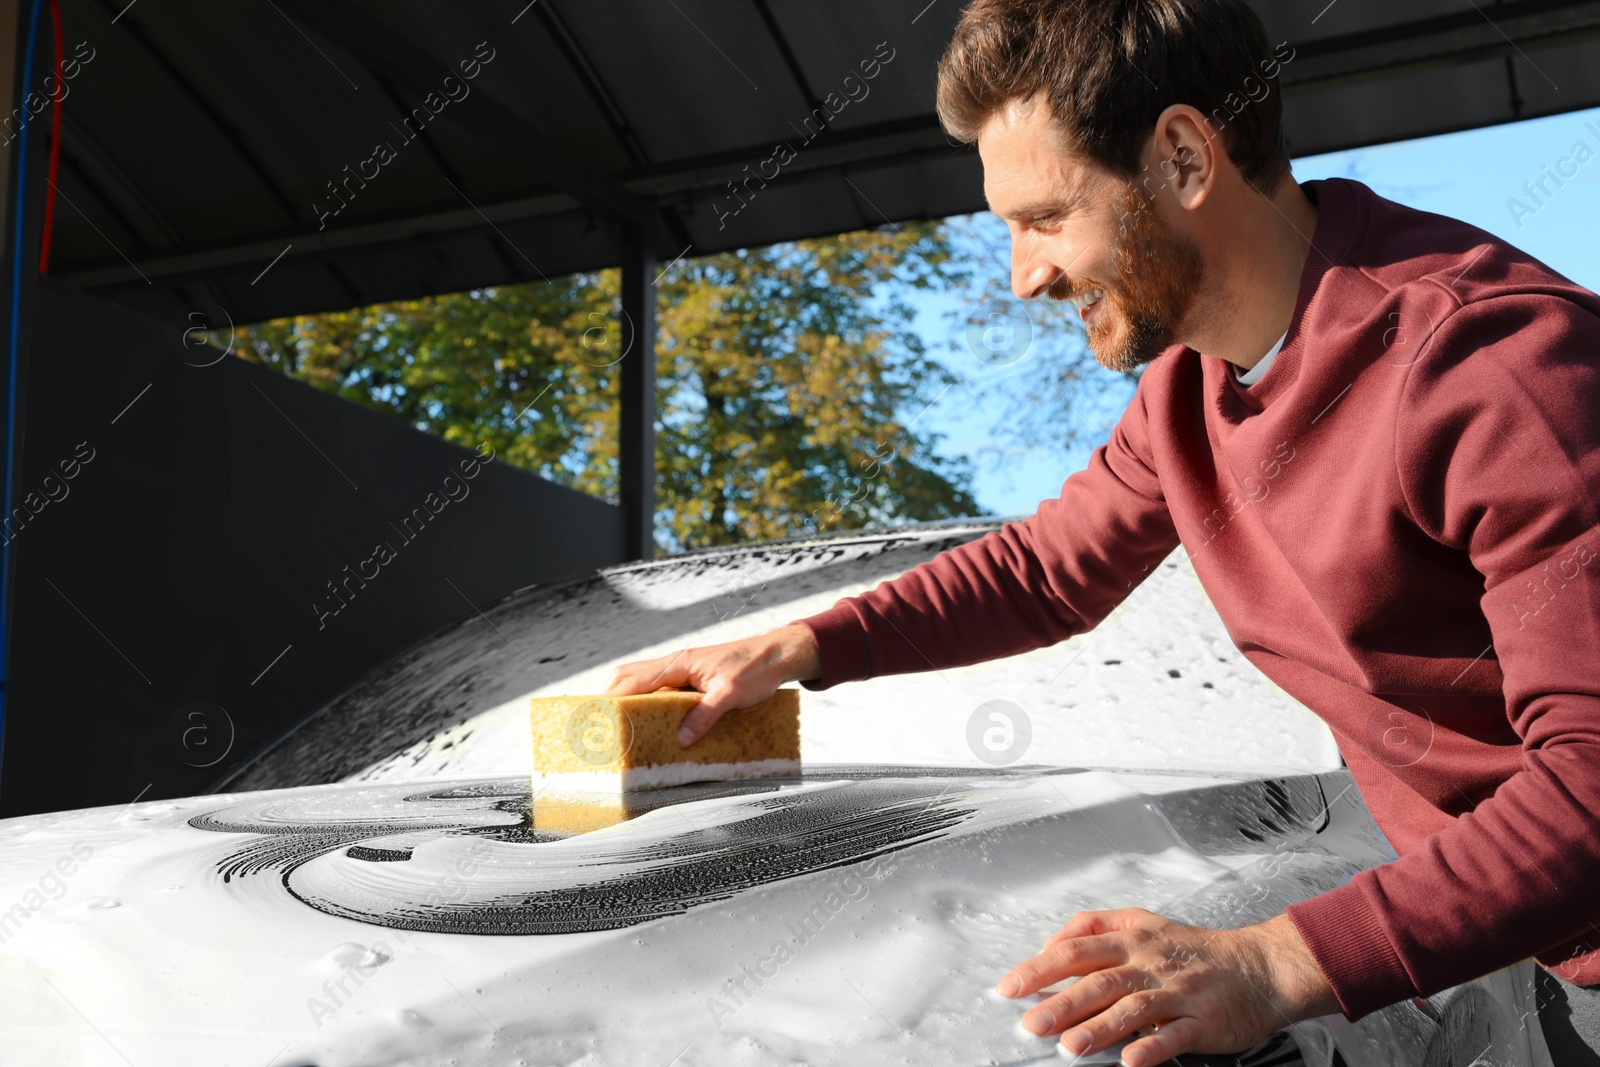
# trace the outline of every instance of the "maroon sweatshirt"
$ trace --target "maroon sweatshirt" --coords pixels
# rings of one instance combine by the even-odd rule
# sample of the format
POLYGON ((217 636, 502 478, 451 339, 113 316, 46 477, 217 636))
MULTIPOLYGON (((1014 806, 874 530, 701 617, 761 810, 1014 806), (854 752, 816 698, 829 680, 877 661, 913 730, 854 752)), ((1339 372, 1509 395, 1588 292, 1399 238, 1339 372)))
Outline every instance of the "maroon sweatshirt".
POLYGON ((1356 180, 1330 179, 1301 184, 1320 209, 1286 342, 1257 384, 1242 386, 1227 362, 1175 345, 1149 364, 1108 442, 1037 511, 808 619, 824 668, 816 689, 867 677, 968 664, 1051 645, 1096 627, 1180 542, 1238 649, 1262 672, 1326 721, 1372 814, 1400 857, 1287 909, 1351 1020, 1414 995, 1425 996, 1530 957, 1576 984, 1600 983, 1600 330, 1600 297, 1481 229, 1384 199, 1356 180))

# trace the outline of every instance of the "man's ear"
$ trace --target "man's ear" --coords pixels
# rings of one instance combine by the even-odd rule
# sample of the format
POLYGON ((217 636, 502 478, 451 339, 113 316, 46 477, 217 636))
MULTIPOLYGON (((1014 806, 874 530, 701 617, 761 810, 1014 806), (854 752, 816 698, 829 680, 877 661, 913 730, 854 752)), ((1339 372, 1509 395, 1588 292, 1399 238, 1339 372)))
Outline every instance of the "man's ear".
POLYGON ((1165 109, 1158 118, 1146 149, 1146 165, 1160 178, 1159 185, 1175 197, 1182 208, 1193 210, 1205 201, 1216 182, 1224 148, 1215 128, 1203 113, 1190 105, 1174 104, 1165 109))

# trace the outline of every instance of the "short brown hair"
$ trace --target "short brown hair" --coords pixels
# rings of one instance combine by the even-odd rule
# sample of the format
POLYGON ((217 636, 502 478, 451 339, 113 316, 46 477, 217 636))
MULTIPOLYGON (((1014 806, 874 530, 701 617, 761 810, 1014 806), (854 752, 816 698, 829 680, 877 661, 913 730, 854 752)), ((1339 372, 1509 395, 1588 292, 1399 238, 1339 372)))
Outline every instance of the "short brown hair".
POLYGON ((1043 93, 1062 136, 1062 146, 1131 181, 1141 169, 1140 156, 1163 109, 1175 103, 1189 104, 1207 115, 1242 177, 1268 196, 1289 170, 1276 71, 1285 59, 1270 48, 1262 21, 1243 0, 974 0, 963 11, 952 40, 938 66, 937 113, 946 131, 961 142, 974 143, 983 124, 1009 101, 1043 93))

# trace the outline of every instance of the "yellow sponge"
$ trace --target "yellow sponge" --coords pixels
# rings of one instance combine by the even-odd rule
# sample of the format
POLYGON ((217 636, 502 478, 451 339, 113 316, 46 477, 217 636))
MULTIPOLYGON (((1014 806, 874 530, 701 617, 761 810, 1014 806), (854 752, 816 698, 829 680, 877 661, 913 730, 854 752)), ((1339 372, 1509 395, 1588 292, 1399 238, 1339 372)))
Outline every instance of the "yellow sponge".
POLYGON ((532 829, 565 834, 579 834, 601 829, 624 822, 648 809, 648 805, 639 803, 636 794, 614 793, 568 792, 543 789, 532 794, 530 806, 530 821, 532 829))
POLYGON ((724 714, 702 738, 686 749, 679 746, 675 736, 684 718, 701 696, 692 690, 664 690, 648 694, 621 697, 573 696, 532 698, 533 788, 615 794, 687 783, 796 774, 800 773, 799 690, 781 689, 765 702, 724 714))

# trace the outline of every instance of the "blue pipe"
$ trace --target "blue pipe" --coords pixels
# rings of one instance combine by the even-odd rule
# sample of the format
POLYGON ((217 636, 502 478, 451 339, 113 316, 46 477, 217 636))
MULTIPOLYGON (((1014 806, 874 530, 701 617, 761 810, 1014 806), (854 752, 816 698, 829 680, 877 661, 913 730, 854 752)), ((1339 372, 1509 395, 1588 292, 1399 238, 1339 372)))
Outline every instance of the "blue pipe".
MULTIPOLYGON (((14 215, 12 229, 13 254, 8 357, 3 491, 0 495, 0 524, 12 513, 17 407, 16 400, 19 356, 21 276, 25 241, 24 220, 29 111, 28 100, 32 78, 34 47, 43 0, 33 0, 24 52, 24 69, 18 97, 21 114, 18 136, 14 215)), ((0 540, 0 766, 3 766, 4 741, 9 675, 9 622, 12 586, 11 571, 12 554, 8 540, 0 540)))

